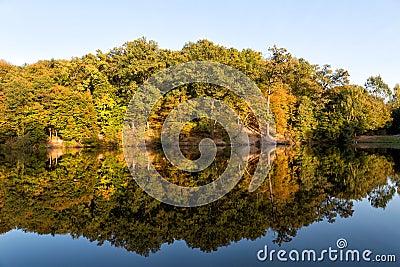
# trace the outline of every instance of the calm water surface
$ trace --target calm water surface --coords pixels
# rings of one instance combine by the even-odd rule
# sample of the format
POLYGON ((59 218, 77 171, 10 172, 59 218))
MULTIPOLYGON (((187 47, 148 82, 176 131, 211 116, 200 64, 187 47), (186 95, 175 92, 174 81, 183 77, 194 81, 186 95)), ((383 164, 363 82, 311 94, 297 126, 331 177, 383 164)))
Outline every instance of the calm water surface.
MULTIPOLYGON (((398 185, 400 181, 400 151, 393 149, 371 149, 327 147, 321 148, 299 147, 295 148, 278 148, 268 177, 257 191, 251 193, 247 191, 257 160, 257 153, 253 154, 245 176, 237 186, 226 196, 206 206, 195 208, 178 208, 163 204, 150 197, 137 186, 127 168, 121 151, 50 151, 34 154, 15 152, 3 153, 0 158, 0 266, 400 266, 400 202, 398 185), (358 262, 330 261, 327 256, 323 262, 281 262, 276 259, 261 262, 257 258, 257 252, 267 246, 269 250, 302 251, 308 248, 319 252, 330 247, 338 250, 336 242, 341 238, 345 239, 347 243, 345 250, 372 250, 371 260, 377 255, 395 255, 397 262, 358 262)), ((178 184, 206 184, 221 173, 229 160, 229 151, 222 150, 218 154, 215 163, 201 173, 191 176, 170 166, 160 151, 152 151, 151 158, 158 170, 171 181, 178 184)), ((184 152, 188 158, 196 158, 196 150, 184 152)))

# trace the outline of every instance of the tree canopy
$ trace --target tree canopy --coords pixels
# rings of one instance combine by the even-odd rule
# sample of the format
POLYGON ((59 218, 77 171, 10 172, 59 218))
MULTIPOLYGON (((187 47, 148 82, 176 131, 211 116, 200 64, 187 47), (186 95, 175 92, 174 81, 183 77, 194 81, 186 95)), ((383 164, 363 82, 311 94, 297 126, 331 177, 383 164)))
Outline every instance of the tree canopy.
MULTIPOLYGON (((397 85, 393 93, 379 76, 371 76, 365 84, 365 88, 349 84, 349 73, 343 69, 332 70, 328 64, 322 66, 311 64, 303 58, 296 58, 283 48, 273 47, 269 48, 270 56, 265 58, 260 52, 249 49, 239 50, 218 45, 205 39, 188 43, 180 50, 175 51, 159 48, 156 42, 141 38, 114 48, 107 52, 102 51, 69 60, 43 60, 31 65, 15 66, 0 60, 0 143, 15 144, 29 146, 51 141, 55 138, 67 145, 121 145, 122 122, 129 102, 136 91, 146 80, 159 71, 184 62, 205 60, 223 63, 239 70, 252 79, 262 91, 275 116, 278 139, 294 141, 334 141, 347 140, 361 134, 371 134, 388 130, 392 133, 399 133, 398 120, 399 90, 397 85)), ((169 109, 190 98, 202 96, 209 96, 220 99, 233 107, 249 129, 258 129, 257 122, 246 104, 237 96, 227 89, 205 84, 193 84, 182 87, 167 94, 165 98, 151 118, 151 124, 156 129, 162 126, 162 118, 169 109)), ((199 131, 215 132, 213 124, 206 120, 199 120, 191 126, 199 131)))

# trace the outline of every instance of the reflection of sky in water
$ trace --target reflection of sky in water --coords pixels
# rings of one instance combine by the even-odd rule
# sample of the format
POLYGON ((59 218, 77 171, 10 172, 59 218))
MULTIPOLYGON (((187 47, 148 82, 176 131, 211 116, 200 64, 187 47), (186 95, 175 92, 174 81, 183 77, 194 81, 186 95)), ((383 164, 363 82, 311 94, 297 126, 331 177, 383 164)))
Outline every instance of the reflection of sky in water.
MULTIPOLYGON (((140 256, 132 252, 128 252, 124 249, 112 247, 107 241, 103 246, 97 246, 95 242, 90 242, 83 238, 73 240, 69 235, 41 235, 14 230, 0 236, 0 266, 112 266, 295 266, 293 263, 263 262, 258 262, 256 256, 257 251, 267 245, 271 249, 281 249, 276 245, 272 243, 274 233, 269 230, 267 235, 254 241, 242 240, 227 247, 220 247, 216 252, 204 253, 197 249, 191 249, 187 247, 184 241, 176 241, 170 245, 164 244, 159 251, 147 257, 140 256)), ((336 248, 336 239, 345 238, 348 243, 348 249, 369 249, 378 254, 396 254, 397 263, 356 263, 332 262, 316 263, 314 266, 398 266, 400 258, 400 199, 397 193, 384 209, 371 207, 367 199, 360 201, 354 201, 354 215, 346 219, 337 217, 335 223, 319 222, 299 230, 296 237, 289 243, 284 243, 281 248, 287 251, 294 249, 300 250, 307 249, 321 250, 329 247, 336 248)), ((297 266, 312 266, 312 263, 296 263, 297 266)))

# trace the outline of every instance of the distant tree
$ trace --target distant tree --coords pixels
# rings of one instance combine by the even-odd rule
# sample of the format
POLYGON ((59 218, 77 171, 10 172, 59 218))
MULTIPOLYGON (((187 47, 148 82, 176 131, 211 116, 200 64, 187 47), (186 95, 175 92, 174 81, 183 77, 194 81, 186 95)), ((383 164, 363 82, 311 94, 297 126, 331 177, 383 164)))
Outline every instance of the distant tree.
POLYGON ((389 129, 389 133, 392 134, 399 134, 400 132, 400 84, 396 84, 394 88, 393 89, 393 94, 390 105, 391 107, 391 114, 393 121, 391 126, 389 129))
POLYGON ((316 69, 315 75, 318 82, 323 88, 324 90, 337 86, 341 86, 348 85, 349 83, 349 72, 341 68, 334 71, 331 70, 331 66, 328 64, 326 64, 321 67, 317 66, 316 69))
POLYGON ((391 91, 388 85, 385 83, 380 75, 376 76, 372 76, 368 78, 365 84, 365 87, 370 94, 374 96, 379 97, 386 99, 386 98, 390 98, 392 95, 391 91))
POLYGON ((400 107, 400 84, 397 83, 393 89, 392 102, 392 104, 394 108, 399 107, 400 107))

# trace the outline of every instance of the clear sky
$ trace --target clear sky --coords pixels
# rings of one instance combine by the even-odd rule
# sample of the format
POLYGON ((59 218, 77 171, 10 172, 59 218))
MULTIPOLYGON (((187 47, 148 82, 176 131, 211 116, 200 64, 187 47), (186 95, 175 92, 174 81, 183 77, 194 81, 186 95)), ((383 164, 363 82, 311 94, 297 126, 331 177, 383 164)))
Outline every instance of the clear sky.
POLYGON ((238 48, 251 48, 267 55, 267 48, 275 44, 279 47, 284 47, 296 57, 302 57, 312 63, 321 64, 331 64, 333 68, 345 68, 351 73, 351 82, 362 85, 369 76, 379 74, 391 87, 400 82, 400 1, 392 0, 358 1, 354 0, 310 1, 305 0, 281 1, 234 1, 212 0, 192 1, 188 0, 112 1, 56 1, 22 1, 0 0, 0 58, 17 65, 35 62, 40 59, 62 58, 69 59, 74 56, 81 56, 99 49, 106 51, 125 42, 144 37, 157 41, 161 48, 180 49, 187 42, 205 38, 221 45, 238 48))

